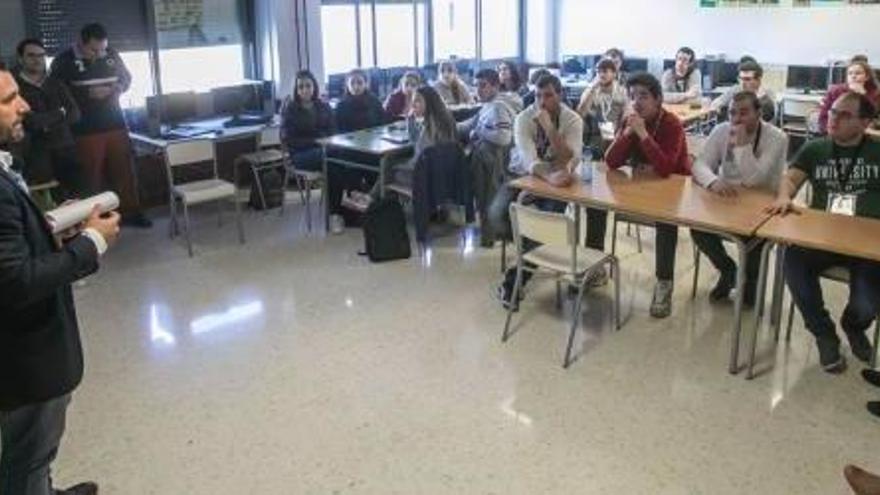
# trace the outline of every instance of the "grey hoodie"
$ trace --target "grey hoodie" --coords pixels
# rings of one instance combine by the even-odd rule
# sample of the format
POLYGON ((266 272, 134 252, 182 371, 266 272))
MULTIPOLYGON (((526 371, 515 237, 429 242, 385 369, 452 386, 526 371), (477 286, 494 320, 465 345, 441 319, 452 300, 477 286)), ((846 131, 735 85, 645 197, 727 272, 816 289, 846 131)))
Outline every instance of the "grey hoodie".
POLYGON ((506 147, 512 145, 513 135, 513 126, 516 116, 522 109, 522 102, 518 95, 510 93, 501 92, 491 101, 484 103, 478 114, 457 125, 459 134, 467 136, 469 141, 486 141, 499 146, 506 147))

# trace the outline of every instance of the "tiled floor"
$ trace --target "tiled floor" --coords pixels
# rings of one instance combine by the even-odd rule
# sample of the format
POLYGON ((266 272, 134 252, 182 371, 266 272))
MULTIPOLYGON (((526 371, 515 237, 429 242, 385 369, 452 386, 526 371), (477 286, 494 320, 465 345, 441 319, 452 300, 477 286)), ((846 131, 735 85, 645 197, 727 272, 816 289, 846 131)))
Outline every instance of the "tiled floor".
MULTIPOLYGON (((645 253, 636 254, 633 240, 622 234, 624 327, 618 334, 609 330, 610 286, 590 293, 578 342, 581 358, 566 372, 560 365, 568 318, 555 309, 553 283, 533 284, 517 320, 519 330, 507 344, 499 343, 504 313, 489 295, 498 274, 499 251, 474 248, 469 235, 441 226, 431 252, 407 261, 373 265, 356 254, 362 242, 359 230, 336 236, 305 232, 300 206, 294 205, 285 217, 248 213, 248 244, 238 246, 231 222, 220 231, 209 212, 195 220, 196 257, 189 259, 182 243, 169 241, 164 219, 151 231, 125 231, 121 244, 107 257, 102 271, 75 290, 86 347, 87 373, 70 409, 69 427, 55 472, 61 486, 85 479, 99 480, 105 494, 472 494, 847 494, 840 470, 849 461, 880 471, 880 423, 864 412, 864 403, 880 394, 860 381, 855 363, 844 376, 829 376, 818 370, 816 354, 798 318, 792 345, 774 348, 762 333, 762 368, 776 365, 751 383, 726 371, 732 309, 705 301, 715 275, 706 263, 697 300, 690 301, 691 251, 688 235, 681 236, 673 317, 658 322, 646 314, 652 285, 653 242, 646 230, 645 253)), ((835 287, 831 305, 840 311, 842 292, 835 287)))

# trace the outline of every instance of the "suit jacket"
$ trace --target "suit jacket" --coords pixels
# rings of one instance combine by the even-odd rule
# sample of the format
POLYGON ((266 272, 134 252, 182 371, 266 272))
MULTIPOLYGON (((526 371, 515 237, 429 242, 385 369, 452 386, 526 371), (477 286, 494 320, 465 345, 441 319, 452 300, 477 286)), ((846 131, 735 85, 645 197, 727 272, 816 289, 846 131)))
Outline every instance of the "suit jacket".
POLYGON ((69 393, 80 383, 83 372, 83 356, 70 283, 98 270, 98 252, 93 242, 81 234, 61 247, 57 246, 42 213, 26 193, 19 188, 5 171, 0 170, 0 322, 0 410, 11 410, 24 405, 41 402, 69 393))

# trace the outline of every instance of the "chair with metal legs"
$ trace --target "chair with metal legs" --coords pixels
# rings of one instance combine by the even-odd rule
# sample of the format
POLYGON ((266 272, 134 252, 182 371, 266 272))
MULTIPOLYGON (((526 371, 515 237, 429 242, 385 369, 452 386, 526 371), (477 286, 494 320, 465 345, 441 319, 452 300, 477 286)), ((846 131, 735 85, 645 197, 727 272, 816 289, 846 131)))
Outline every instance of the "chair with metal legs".
MULTIPOLYGON (((553 274, 557 282, 557 306, 561 307, 561 282, 564 281, 579 288, 576 302, 573 309, 572 321, 564 356, 563 367, 567 368, 572 362, 571 356, 575 334, 580 320, 581 307, 586 286, 593 274, 607 264, 614 274, 614 288, 613 319, 615 329, 620 330, 620 295, 619 270, 616 258, 601 251, 580 246, 578 240, 578 214, 574 220, 565 214, 546 212, 518 203, 510 204, 510 216, 516 252, 516 279, 510 301, 518 301, 522 289, 523 271, 533 272, 544 271, 553 274), (525 239, 539 243, 538 247, 526 252, 523 248, 525 239)), ((508 311, 501 342, 506 342, 510 335, 510 329, 515 302, 508 305, 508 311)))
MULTIPOLYGON (((230 199, 234 205, 240 243, 244 243, 245 239, 241 216, 241 207, 237 199, 236 188, 234 184, 219 178, 214 143, 208 139, 197 139, 170 143, 165 151, 165 159, 169 193, 169 204, 171 212, 171 233, 172 239, 178 232, 177 202, 181 202, 183 209, 186 241, 189 255, 193 256, 189 207, 193 205, 230 199), (175 170, 190 165, 205 163, 210 161, 212 174, 210 178, 179 184, 175 182, 175 170)), ((218 225, 222 220, 222 210, 218 210, 218 225)))

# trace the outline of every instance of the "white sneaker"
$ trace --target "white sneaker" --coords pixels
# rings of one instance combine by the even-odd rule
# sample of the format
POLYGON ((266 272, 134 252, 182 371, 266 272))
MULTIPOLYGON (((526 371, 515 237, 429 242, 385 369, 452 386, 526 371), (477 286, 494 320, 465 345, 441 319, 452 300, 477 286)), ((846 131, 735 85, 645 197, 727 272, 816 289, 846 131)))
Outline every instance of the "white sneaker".
POLYGON ((650 315, 655 318, 666 318, 671 314, 673 286, 673 282, 670 280, 658 280, 655 286, 650 311, 650 315))
POLYGON ((349 209, 363 213, 367 210, 372 200, 370 196, 356 191, 352 191, 343 195, 341 205, 349 209))
POLYGON ((335 214, 331 214, 329 220, 329 224, 330 232, 337 235, 343 233, 345 229, 345 223, 344 219, 341 215, 335 214))
POLYGON ((601 268, 592 272, 587 280, 586 286, 589 288, 596 288, 601 287, 607 285, 609 278, 608 274, 605 267, 601 267, 601 268))

